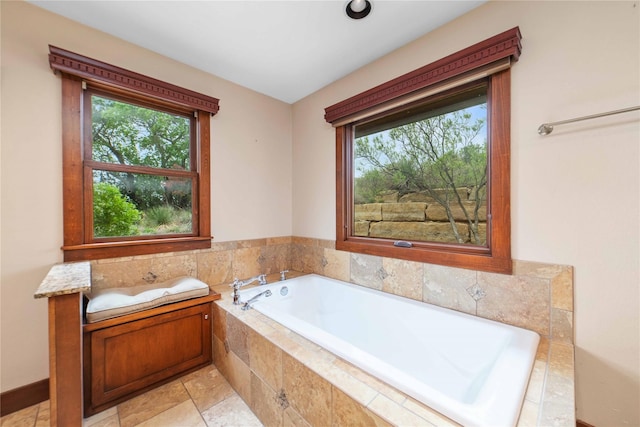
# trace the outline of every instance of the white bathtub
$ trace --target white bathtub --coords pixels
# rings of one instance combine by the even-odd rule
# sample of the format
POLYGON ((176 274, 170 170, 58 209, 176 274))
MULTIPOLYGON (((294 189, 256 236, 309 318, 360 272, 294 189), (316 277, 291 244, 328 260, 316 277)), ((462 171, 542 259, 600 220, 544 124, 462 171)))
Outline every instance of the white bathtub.
POLYGON ((312 274, 242 291, 240 300, 244 301, 269 288, 273 294, 269 297, 262 297, 253 304, 253 308, 409 395, 435 410, 466 426, 513 426, 517 422, 539 340, 539 335, 531 331, 511 326, 312 274), (284 286, 288 289, 286 295, 280 295, 284 286))

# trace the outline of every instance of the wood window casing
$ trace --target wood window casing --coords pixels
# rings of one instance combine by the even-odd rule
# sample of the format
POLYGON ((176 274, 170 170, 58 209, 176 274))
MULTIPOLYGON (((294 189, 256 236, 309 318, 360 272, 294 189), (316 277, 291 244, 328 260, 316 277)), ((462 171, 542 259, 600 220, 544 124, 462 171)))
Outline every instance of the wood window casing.
POLYGON ((63 197, 64 215, 64 261, 76 261, 210 248, 212 240, 210 218, 210 116, 218 111, 218 100, 145 76, 50 46, 50 66, 61 74, 62 90, 63 197), (91 217, 92 213, 91 198, 85 187, 87 166, 84 155, 85 145, 83 134, 85 130, 84 91, 87 84, 92 88, 117 97, 130 99, 142 104, 181 112, 194 116, 195 124, 192 128, 194 133, 195 147, 192 146, 192 171, 198 173, 193 196, 193 233, 189 235, 163 235, 113 239, 92 239, 91 217))
POLYGON ((518 28, 510 30, 386 83, 327 108, 325 118, 336 127, 336 249, 359 253, 507 274, 512 272, 511 247, 510 186, 510 62, 518 59, 520 52, 520 34, 518 28), (354 236, 353 186, 354 178, 353 161, 354 125, 359 120, 399 110, 410 101, 402 102, 412 96, 411 102, 416 100, 415 94, 435 90, 438 94, 446 93, 445 89, 437 90, 454 80, 453 88, 463 84, 454 81, 462 81, 474 71, 488 82, 487 101, 488 123, 488 152, 487 163, 489 179, 487 198, 487 245, 483 246, 411 241, 412 247, 396 247, 393 239, 354 236), (494 67, 495 63, 500 65, 506 59, 509 65, 494 67), (476 58, 475 66, 468 65, 476 58), (482 70, 495 68, 487 73, 482 70))

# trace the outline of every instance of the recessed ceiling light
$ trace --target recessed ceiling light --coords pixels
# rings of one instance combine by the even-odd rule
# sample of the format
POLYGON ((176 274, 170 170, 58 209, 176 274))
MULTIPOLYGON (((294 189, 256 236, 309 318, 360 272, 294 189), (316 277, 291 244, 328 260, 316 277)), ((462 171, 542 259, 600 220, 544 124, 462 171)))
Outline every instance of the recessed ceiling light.
POLYGON ((350 18, 355 19, 361 19, 369 15, 371 11, 371 3, 367 0, 350 0, 346 7, 346 13, 350 18))

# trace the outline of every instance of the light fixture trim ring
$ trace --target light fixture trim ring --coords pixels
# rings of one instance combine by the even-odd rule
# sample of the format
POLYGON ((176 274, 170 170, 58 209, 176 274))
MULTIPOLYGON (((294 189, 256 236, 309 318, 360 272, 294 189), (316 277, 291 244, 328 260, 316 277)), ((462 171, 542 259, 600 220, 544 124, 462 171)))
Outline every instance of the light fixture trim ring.
POLYGON ((346 7, 346 14, 352 19, 356 20, 364 18, 370 14, 372 8, 371 4, 369 0, 365 0, 365 4, 366 4, 365 8, 361 11, 359 12, 355 12, 351 7, 354 0, 350 0, 346 7))

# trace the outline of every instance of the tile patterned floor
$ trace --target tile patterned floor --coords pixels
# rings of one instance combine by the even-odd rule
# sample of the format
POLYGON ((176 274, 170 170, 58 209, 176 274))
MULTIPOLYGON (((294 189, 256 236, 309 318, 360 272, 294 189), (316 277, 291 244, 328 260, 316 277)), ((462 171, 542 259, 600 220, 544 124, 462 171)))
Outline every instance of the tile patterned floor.
MULTIPOLYGON (((246 427, 263 426, 245 403, 213 365, 211 365, 120 404, 84 420, 84 427, 246 427)), ((47 401, 0 418, 0 426, 5 427, 49 427, 49 402, 47 401)))

